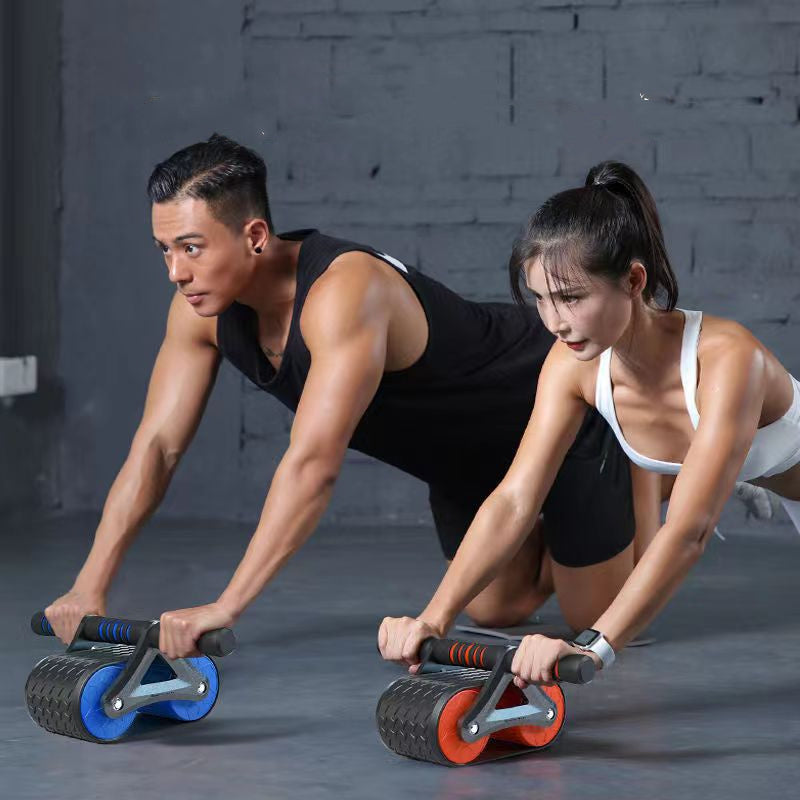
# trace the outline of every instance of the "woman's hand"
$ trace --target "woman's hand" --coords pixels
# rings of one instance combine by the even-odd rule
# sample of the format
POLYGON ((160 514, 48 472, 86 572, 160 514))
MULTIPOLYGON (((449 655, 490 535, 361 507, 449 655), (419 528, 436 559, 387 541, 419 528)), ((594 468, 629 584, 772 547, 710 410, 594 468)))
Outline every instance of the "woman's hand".
POLYGON ((589 655, 595 663, 597 669, 602 669, 602 661, 593 653, 582 650, 563 640, 547 637, 540 634, 524 636, 512 661, 511 671, 515 675, 514 684, 521 689, 532 683, 543 684, 552 684, 555 678, 554 672, 557 661, 568 655, 589 655))
POLYGON ((410 673, 416 673, 420 666, 419 649, 423 640, 429 637, 441 638, 442 634, 437 628, 419 618, 404 617, 398 618, 387 617, 382 621, 378 634, 378 647, 384 659, 409 666, 410 673))

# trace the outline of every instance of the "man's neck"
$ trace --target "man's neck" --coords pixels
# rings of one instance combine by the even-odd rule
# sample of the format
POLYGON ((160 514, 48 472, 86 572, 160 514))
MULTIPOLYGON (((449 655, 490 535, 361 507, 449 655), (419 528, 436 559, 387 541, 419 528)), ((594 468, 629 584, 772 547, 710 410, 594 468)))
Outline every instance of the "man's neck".
POLYGON ((296 291, 298 258, 302 242, 280 239, 273 234, 263 252, 257 256, 257 265, 252 278, 245 290, 237 299, 239 303, 254 308, 260 319, 281 318, 285 313, 286 307, 293 303, 296 291))

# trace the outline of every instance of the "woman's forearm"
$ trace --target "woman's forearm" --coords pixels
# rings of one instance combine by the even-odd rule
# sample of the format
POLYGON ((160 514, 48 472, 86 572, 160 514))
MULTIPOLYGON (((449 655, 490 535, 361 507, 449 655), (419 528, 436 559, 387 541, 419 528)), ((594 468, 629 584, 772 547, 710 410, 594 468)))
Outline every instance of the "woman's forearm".
POLYGON ((444 634, 456 617, 491 581, 502 567, 512 559, 530 532, 539 511, 538 507, 521 509, 502 494, 495 492, 484 501, 466 534, 438 589, 424 611, 420 614, 420 618, 444 634))
POLYGON ((594 628, 602 632, 613 648, 618 651, 649 624, 674 594, 692 567, 701 556, 704 548, 703 538, 670 528, 668 524, 661 528, 612 603, 596 622, 594 628))

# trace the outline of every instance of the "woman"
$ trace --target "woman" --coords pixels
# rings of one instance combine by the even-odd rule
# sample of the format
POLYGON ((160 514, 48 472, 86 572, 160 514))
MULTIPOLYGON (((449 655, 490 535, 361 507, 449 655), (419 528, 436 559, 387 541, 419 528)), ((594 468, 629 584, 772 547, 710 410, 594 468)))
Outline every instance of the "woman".
POLYGON ((796 527, 800 528, 800 385, 770 351, 737 322, 677 309, 677 282, 669 262, 654 201, 640 178, 625 164, 605 162, 590 170, 584 186, 552 196, 531 219, 524 235, 515 245, 509 266, 515 299, 522 301, 521 278, 531 290, 544 323, 558 338, 545 362, 532 415, 514 461, 505 478, 480 509, 434 597, 419 618, 386 618, 378 634, 383 657, 416 667, 419 642, 428 635, 443 635, 457 614, 514 554, 537 514, 588 405, 595 406, 608 421, 632 463, 656 474, 676 475, 666 519, 610 606, 573 643, 537 636, 524 637, 512 665, 517 685, 552 680, 555 661, 571 653, 588 651, 599 667, 613 663, 614 654, 654 619, 701 555, 737 479, 766 487, 780 496, 796 527))

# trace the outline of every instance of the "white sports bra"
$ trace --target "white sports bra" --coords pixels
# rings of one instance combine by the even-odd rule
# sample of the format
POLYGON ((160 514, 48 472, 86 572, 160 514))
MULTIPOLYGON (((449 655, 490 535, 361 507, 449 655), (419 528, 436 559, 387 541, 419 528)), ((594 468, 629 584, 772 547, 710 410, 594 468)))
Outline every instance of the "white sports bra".
MULTIPOLYGON (((738 477, 739 482, 761 477, 768 477, 782 473, 800 461, 800 382, 792 376, 794 391, 792 404, 786 413, 779 419, 757 430, 750 449, 738 477)), ((682 464, 649 458, 635 451, 624 438, 616 415, 610 372, 612 348, 608 348, 600 355, 596 386, 595 404, 597 409, 610 425, 623 449, 632 462, 645 469, 663 474, 678 474, 682 464)), ((689 415, 694 429, 698 428, 699 416, 696 404, 697 370, 697 352, 702 320, 702 312, 677 309, 682 311, 685 318, 680 363, 681 379, 689 415)))

